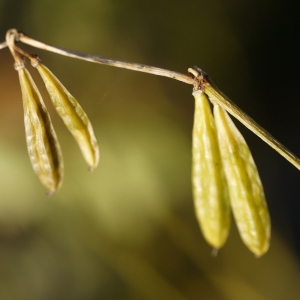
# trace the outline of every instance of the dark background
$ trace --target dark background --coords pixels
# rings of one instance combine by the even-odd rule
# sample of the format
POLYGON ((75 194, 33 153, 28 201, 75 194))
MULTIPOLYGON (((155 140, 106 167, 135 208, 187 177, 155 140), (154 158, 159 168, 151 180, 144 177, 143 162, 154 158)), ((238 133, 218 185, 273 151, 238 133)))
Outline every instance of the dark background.
MULTIPOLYGON (((273 299, 295 299, 299 297, 300 213, 300 172, 242 125, 236 123, 249 145, 261 176, 272 220, 272 238, 269 252, 258 260, 240 241, 234 222, 227 242, 216 258, 210 257, 211 250, 202 237, 194 215, 190 181, 191 159, 191 135, 194 105, 191 86, 170 79, 79 61, 21 45, 26 50, 39 54, 43 62, 63 83, 82 105, 92 121, 100 146, 101 155, 99 167, 92 173, 88 172, 77 146, 53 110, 42 82, 33 68, 27 66, 38 86, 49 110, 64 153, 65 177, 61 190, 51 197, 45 197, 43 188, 33 172, 28 158, 25 141, 21 95, 17 74, 13 67, 13 60, 7 48, 0 52, 0 299, 273 299)), ((0 33, 4 42, 6 31, 11 28, 18 28, 34 38, 49 44, 82 52, 142 63, 185 73, 189 67, 197 65, 207 72, 220 89, 248 114, 293 152, 300 154, 299 131, 299 56, 300 10, 296 1, 245 0, 169 1, 103 0, 69 1, 10 1, 0 0, 0 33)))

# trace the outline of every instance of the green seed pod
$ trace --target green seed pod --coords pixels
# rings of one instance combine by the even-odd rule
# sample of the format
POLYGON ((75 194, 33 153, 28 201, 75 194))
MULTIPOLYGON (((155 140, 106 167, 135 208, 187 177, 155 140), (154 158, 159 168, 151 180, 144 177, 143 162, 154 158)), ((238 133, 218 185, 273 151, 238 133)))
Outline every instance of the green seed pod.
POLYGON ((92 126, 85 112, 76 100, 61 83, 51 72, 50 70, 40 63, 35 67, 37 68, 44 82, 54 106, 56 110, 64 122, 68 129, 72 133, 80 148, 84 158, 88 164, 91 171, 98 165, 99 157, 99 148, 92 126))
POLYGON ((37 88, 28 71, 24 68, 20 68, 18 71, 22 93, 24 112, 24 119, 27 145, 28 151, 32 166, 35 172, 44 186, 48 189, 48 194, 52 194, 54 192, 61 186, 63 175, 63 163, 61 151, 56 135, 52 125, 51 120, 42 98, 37 88))
POLYGON ((193 141, 192 152, 193 156, 192 171, 192 176, 194 200, 196 215, 200 225, 203 234, 207 242, 216 249, 221 248, 224 244, 228 235, 230 227, 230 209, 227 185, 220 155, 214 118, 213 118, 209 102, 205 94, 201 91, 197 91, 193 93, 195 100, 195 109, 193 133, 193 141))
POLYGON ((250 151, 244 139, 234 124, 225 110, 215 103, 214 108, 214 115, 217 128, 219 144, 222 159, 230 194, 230 202, 240 235, 247 247, 257 256, 261 256, 268 250, 270 238, 270 219, 262 185, 259 176, 258 172, 250 151))

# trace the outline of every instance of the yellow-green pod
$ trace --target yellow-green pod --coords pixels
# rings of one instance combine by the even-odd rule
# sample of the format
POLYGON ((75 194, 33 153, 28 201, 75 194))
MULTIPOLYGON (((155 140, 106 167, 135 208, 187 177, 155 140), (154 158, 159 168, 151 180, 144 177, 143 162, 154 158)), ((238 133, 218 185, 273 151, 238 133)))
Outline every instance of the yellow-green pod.
POLYGON ((52 125, 50 117, 45 106, 42 98, 37 88, 28 71, 24 68, 20 68, 18 71, 22 93, 24 112, 24 118, 26 137, 27 146, 30 159, 33 168, 42 183, 47 189, 49 194, 51 194, 57 190, 62 184, 63 172, 63 163, 61 151, 56 135, 52 125))
POLYGON ((99 148, 92 126, 85 112, 76 100, 61 83, 54 75, 51 71, 42 64, 38 62, 37 68, 44 82, 54 106, 56 110, 64 122, 68 129, 72 133, 80 148, 84 158, 88 164, 91 171, 98 165, 99 157, 99 148))
POLYGON ((209 102, 205 94, 201 91, 197 91, 193 93, 195 100, 195 110, 193 132, 193 139, 192 152, 193 156, 192 169, 192 177, 194 200, 196 215, 200 225, 203 234, 207 242, 217 250, 224 245, 228 235, 230 227, 230 208, 227 185, 220 155, 214 118, 213 118, 209 102))
POLYGON ((233 212, 241 238, 247 246, 255 255, 260 256, 264 254, 268 249, 270 240, 270 219, 263 189, 258 172, 250 151, 243 137, 234 124, 225 110, 215 103, 214 108, 214 115, 217 128, 219 144, 222 159, 230 194, 230 201, 233 212))

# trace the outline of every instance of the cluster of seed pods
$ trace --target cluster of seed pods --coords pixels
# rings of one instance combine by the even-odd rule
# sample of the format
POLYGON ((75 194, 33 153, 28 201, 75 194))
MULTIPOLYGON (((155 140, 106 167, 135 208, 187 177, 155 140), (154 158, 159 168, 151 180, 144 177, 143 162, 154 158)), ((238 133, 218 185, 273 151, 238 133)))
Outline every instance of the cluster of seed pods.
POLYGON ((46 189, 48 194, 52 194, 59 189, 62 183, 63 175, 63 159, 59 143, 48 112, 40 93, 29 72, 25 67, 24 61, 25 57, 29 58, 33 66, 37 69, 43 80, 52 102, 57 112, 60 116, 64 123, 75 139, 91 171, 98 165, 99 157, 99 147, 91 124, 85 112, 77 101, 54 75, 41 63, 37 56, 28 54, 14 45, 14 38, 13 33, 7 35, 7 42, 15 61, 15 69, 18 71, 23 101, 25 130, 27 146, 30 159, 33 169, 46 189))
POLYGON ((230 206, 232 210, 241 237, 246 246, 257 256, 263 255, 269 249, 270 233, 270 219, 263 189, 258 172, 250 151, 243 137, 234 124, 225 110, 213 102, 214 117, 212 114, 207 96, 200 90, 196 90, 193 94, 195 101, 195 112, 193 134, 193 167, 192 174, 194 201, 196 213, 202 232, 207 242, 216 250, 222 247, 227 239, 230 227, 230 206))

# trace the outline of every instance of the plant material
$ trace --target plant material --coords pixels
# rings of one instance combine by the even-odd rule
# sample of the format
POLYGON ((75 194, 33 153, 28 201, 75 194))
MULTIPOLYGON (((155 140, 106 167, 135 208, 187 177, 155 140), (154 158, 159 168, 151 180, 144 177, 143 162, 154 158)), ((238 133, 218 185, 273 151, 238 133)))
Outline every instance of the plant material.
POLYGON ((249 149, 243 137, 234 124, 225 110, 218 105, 214 103, 214 115, 217 128, 218 138, 220 151, 229 189, 230 201, 233 212, 241 238, 250 250, 258 256, 260 256, 268 250, 270 238, 270 219, 263 188, 256 166, 249 149))
POLYGON ((59 54, 91 62, 143 72, 175 79, 185 83, 194 85, 195 115, 193 134, 193 186, 196 214, 202 231, 207 242, 217 250, 224 245, 228 235, 230 224, 230 211, 229 206, 231 206, 242 239, 249 249, 258 256, 262 255, 268 250, 270 239, 270 219, 263 189, 258 172, 247 144, 227 113, 231 114, 296 167, 300 170, 300 159, 296 156, 232 102, 229 98, 218 89, 201 69, 196 66, 188 69, 189 75, 146 65, 111 59, 72 51, 51 46, 30 38, 23 33, 15 29, 10 29, 6 35, 6 41, 0 44, 0 49, 9 48, 15 60, 15 68, 19 71, 25 114, 25 122, 28 150, 33 167, 43 183, 52 193, 61 185, 62 171, 62 163, 59 145, 48 114, 39 93, 28 72, 24 68, 23 58, 27 57, 38 70, 43 79, 51 99, 58 113, 79 145, 81 151, 91 170, 97 166, 99 159, 99 150, 92 126, 85 112, 76 100, 53 74, 32 55, 15 46, 16 41, 59 54), (214 106, 214 118, 213 118, 207 96, 214 106))
POLYGON ((195 108, 193 134, 193 142, 192 151, 193 155, 192 172, 192 176, 194 200, 196 215, 200 225, 203 234, 207 242, 216 249, 221 248, 224 244, 228 235, 230 227, 230 208, 229 203, 228 190, 220 154, 216 129, 215 122, 211 111, 209 102, 206 96, 202 91, 199 90, 193 93, 195 100, 195 108))
POLYGON ((27 57, 33 62, 40 72, 56 109, 75 138, 79 145, 85 159, 89 165, 89 169, 92 170, 97 166, 99 158, 99 151, 97 142, 90 122, 87 116, 75 99, 46 67, 39 65, 39 60, 36 55, 32 55, 24 51, 15 45, 19 34, 17 30, 13 29, 7 32, 6 37, 6 43, 15 61, 14 65, 19 74, 20 83, 22 92, 24 109, 26 138, 29 155, 33 168, 44 186, 48 189, 48 195, 54 192, 62 185, 63 171, 63 162, 60 147, 47 110, 42 98, 36 86, 29 73, 24 66, 24 58, 27 57))
MULTIPOLYGON (((195 76, 194 92, 195 102, 195 122, 193 136, 193 186, 196 211, 202 231, 207 241, 217 249, 216 243, 212 243, 213 237, 216 241, 216 232, 221 233, 222 226, 225 233, 228 229, 228 225, 223 219, 227 212, 227 185, 228 187, 229 199, 241 238, 248 248, 257 256, 261 256, 268 250, 270 241, 270 218, 263 189, 258 172, 250 151, 244 139, 224 109, 218 105, 217 98, 225 102, 230 107, 231 103, 216 89, 208 79, 207 75, 196 67, 188 71, 195 76), (214 107, 214 118, 213 120, 205 91, 210 89, 216 91, 210 99, 214 107), (222 177, 225 172, 226 184, 216 179, 222 177), (223 198, 215 191, 219 190, 222 194, 223 198)), ((251 126, 259 128, 259 126, 250 120, 251 126)), ((243 118, 243 112, 238 117, 243 118)), ((265 136, 269 134, 264 131, 265 136)))
POLYGON ((89 170, 91 171, 98 165, 99 157, 99 148, 91 123, 83 109, 77 101, 54 75, 53 73, 36 59, 32 60, 33 64, 39 72, 44 82, 53 104, 57 112, 60 116, 68 129, 72 134, 79 146, 84 158, 89 166, 89 170))
POLYGON ((48 194, 52 194, 61 186, 63 177, 63 161, 60 146, 51 122, 50 116, 45 106, 42 98, 37 88, 28 71, 23 67, 17 69, 19 76, 22 94, 24 111, 24 118, 26 138, 27 146, 30 160, 33 168, 42 183, 48 189, 48 194))
POLYGON ((266 252, 269 246, 270 234, 270 219, 262 185, 260 180, 259 175, 250 151, 244 139, 224 109, 214 103, 214 119, 212 115, 208 99, 204 92, 198 90, 193 93, 195 100, 195 113, 193 133, 193 161, 192 176, 195 208, 200 227, 207 242, 217 250, 225 243, 229 231, 230 221, 229 201, 232 208, 235 220, 242 239, 246 245, 255 255, 260 256, 266 252))

